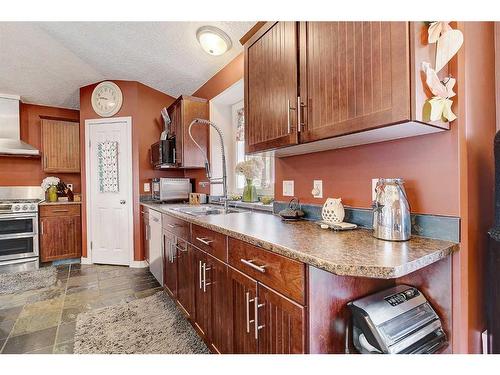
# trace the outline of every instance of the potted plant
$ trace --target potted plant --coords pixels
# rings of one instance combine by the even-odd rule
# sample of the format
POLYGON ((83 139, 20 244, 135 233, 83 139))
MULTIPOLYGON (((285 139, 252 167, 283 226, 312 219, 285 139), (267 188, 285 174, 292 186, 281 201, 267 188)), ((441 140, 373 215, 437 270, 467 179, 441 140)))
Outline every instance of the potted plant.
POLYGON ((57 187, 60 181, 60 179, 56 177, 50 176, 45 178, 42 182, 41 186, 44 192, 45 192, 49 202, 57 202, 58 198, 57 191, 57 187))
POLYGON ((259 158, 253 158, 248 160, 240 162, 236 165, 236 173, 245 176, 246 182, 242 197, 242 202, 258 202, 258 198, 256 188, 253 183, 255 178, 260 178, 264 167, 263 161, 259 158))

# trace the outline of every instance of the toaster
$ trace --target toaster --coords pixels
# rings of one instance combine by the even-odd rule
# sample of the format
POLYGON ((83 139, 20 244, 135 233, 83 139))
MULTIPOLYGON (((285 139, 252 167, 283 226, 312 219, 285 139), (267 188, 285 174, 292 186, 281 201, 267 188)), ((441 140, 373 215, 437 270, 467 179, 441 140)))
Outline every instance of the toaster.
POLYGON ((406 285, 400 285, 354 301, 348 304, 353 316, 352 338, 354 346, 360 353, 415 354, 419 353, 428 354, 436 352, 447 343, 447 338, 442 326, 440 319, 425 297, 417 288, 406 285))

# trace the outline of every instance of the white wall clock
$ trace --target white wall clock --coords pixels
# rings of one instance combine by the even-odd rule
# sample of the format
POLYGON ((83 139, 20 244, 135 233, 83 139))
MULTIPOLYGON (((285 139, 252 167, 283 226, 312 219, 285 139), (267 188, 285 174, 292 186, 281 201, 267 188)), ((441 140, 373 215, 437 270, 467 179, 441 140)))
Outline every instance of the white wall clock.
POLYGON ((120 109, 122 105, 123 101, 123 97, 121 89, 114 83, 109 81, 105 81, 100 83, 94 88, 91 99, 91 103, 94 110, 99 116, 104 117, 110 117, 116 114, 120 109))

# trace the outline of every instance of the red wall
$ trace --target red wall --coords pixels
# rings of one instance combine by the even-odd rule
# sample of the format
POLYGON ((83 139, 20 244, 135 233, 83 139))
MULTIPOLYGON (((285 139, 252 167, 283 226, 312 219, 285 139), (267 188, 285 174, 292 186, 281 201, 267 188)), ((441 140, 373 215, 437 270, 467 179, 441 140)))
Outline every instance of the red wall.
MULTIPOLYGON (((277 200, 286 200, 290 198, 282 196, 282 180, 295 180, 295 194, 302 202, 322 204, 327 197, 342 197, 345 205, 368 208, 371 204, 371 179, 379 177, 403 177, 406 181, 406 187, 413 212, 446 215, 458 215, 458 133, 456 127, 452 125, 452 131, 382 143, 276 159, 275 166, 275 196, 277 200), (313 199, 311 192, 313 179, 323 179, 324 199, 313 199)), ((215 75, 192 95, 212 99, 242 78, 244 73, 244 57, 242 53, 215 75)), ((198 181, 205 180, 204 170, 186 172, 187 176, 194 178, 198 181)), ((204 190, 197 186, 198 191, 204 190)))
MULTIPOLYGON (((25 158, 0 156, 0 186, 39 186, 44 178, 48 176, 56 176, 65 182, 74 184, 74 192, 81 192, 80 173, 53 173, 47 174, 43 172, 41 158, 25 158)), ((37 148, 43 152, 41 144, 41 123, 40 116, 47 116, 59 118, 64 120, 79 121, 79 111, 77 110, 21 103, 20 108, 20 127, 21 139, 31 145, 37 148)))
MULTIPOLYGON (((121 109, 114 117, 132 116, 132 148, 133 182, 134 250, 134 260, 144 260, 144 254, 142 246, 141 219, 139 200, 140 196, 143 192, 143 184, 153 177, 182 176, 182 172, 156 171, 151 167, 149 160, 149 149, 152 143, 159 139, 161 131, 161 118, 160 109, 170 105, 175 99, 168 95, 153 89, 138 82, 130 81, 113 81, 121 88, 123 96, 123 104, 121 109)), ((85 127, 85 120, 99 118, 91 106, 91 94, 97 83, 80 88, 80 119, 82 148, 84 149, 85 127)), ((83 244, 82 251, 84 257, 87 253, 86 242, 86 208, 82 207, 83 234, 82 238, 83 244)), ((82 185, 85 185, 85 156, 82 152, 82 185)))

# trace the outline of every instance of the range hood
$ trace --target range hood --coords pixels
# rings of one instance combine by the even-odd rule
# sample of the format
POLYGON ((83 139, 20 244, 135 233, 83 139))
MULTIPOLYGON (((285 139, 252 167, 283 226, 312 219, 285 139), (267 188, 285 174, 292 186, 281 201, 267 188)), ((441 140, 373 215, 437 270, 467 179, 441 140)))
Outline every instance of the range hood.
POLYGON ((20 119, 19 110, 20 96, 0 94, 0 155, 26 156, 28 157, 39 156, 40 154, 39 150, 32 146, 20 140, 20 119))

